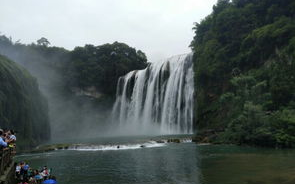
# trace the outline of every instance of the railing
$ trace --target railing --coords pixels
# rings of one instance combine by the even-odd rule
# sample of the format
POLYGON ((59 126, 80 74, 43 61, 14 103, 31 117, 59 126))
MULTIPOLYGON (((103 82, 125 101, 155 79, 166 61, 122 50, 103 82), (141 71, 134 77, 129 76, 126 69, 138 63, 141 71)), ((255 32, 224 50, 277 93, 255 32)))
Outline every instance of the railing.
POLYGON ((0 151, 0 175, 3 175, 6 169, 9 167, 13 160, 14 150, 13 148, 2 148, 0 151))

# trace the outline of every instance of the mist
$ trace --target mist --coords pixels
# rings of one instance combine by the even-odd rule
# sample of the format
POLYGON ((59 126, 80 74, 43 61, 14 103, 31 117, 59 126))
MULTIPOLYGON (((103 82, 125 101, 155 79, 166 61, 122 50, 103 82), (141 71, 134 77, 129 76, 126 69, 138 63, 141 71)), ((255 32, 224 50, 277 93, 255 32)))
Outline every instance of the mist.
POLYGON ((46 57, 28 46, 19 44, 16 44, 11 47, 6 47, 2 46, 0 50, 0 54, 4 55, 28 70, 37 80, 41 91, 48 101, 51 132, 51 136, 52 140, 78 138, 85 138, 103 136, 107 136, 108 132, 112 129, 109 125, 108 120, 112 105, 112 99, 109 99, 101 103, 97 103, 95 98, 90 95, 84 95, 82 89, 79 89, 80 93, 73 91, 67 94, 65 87, 65 74, 59 67, 63 62, 67 62, 69 59, 66 53, 69 52, 65 50, 65 54, 59 55, 52 55, 52 57, 46 57))

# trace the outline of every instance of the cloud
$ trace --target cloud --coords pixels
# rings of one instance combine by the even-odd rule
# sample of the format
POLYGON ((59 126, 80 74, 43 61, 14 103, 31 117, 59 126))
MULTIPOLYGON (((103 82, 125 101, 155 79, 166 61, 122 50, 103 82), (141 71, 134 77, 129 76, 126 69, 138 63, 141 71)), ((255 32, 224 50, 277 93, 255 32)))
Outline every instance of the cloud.
POLYGON ((48 38, 52 45, 61 46, 71 50, 76 46, 82 46, 87 43, 97 45, 117 41, 124 42, 145 52, 150 61, 156 61, 174 55, 190 52, 188 47, 194 35, 192 28, 194 22, 198 22, 211 12, 212 7, 216 0, 41 0, 32 0, 20 1, 13 0, 9 1, 2 1, 0 9, 0 31, 16 40, 20 39, 25 43, 31 43, 42 37, 48 38))

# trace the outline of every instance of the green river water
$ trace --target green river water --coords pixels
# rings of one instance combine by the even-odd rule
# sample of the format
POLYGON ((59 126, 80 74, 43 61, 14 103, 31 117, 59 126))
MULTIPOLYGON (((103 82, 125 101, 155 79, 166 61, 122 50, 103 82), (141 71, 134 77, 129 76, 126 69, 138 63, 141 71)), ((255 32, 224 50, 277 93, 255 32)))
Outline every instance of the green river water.
POLYGON ((34 168, 40 168, 45 165, 53 169, 53 173, 57 178, 59 184, 149 184, 246 184, 295 184, 295 150, 282 150, 245 147, 226 145, 199 145, 190 142, 184 143, 160 143, 151 142, 149 138, 105 138, 89 141, 80 142, 80 147, 74 147, 70 150, 59 150, 51 152, 39 154, 32 154, 20 155, 16 157, 16 161, 26 161, 34 168))

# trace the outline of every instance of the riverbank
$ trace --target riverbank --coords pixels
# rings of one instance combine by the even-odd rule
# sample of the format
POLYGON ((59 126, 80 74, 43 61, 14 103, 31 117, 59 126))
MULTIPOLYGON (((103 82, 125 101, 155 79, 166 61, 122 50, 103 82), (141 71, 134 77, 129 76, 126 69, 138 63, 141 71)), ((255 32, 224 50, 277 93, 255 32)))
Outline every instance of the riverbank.
POLYGON ((192 137, 192 142, 194 142, 198 144, 202 144, 227 145, 246 146, 262 148, 266 148, 285 149, 294 149, 294 148, 290 143, 290 146, 284 146, 281 144, 277 144, 274 142, 267 142, 266 140, 262 139, 256 142, 251 142, 251 143, 239 141, 228 136, 226 131, 225 130, 225 129, 220 128, 218 129, 202 129, 197 132, 197 134, 192 137))

